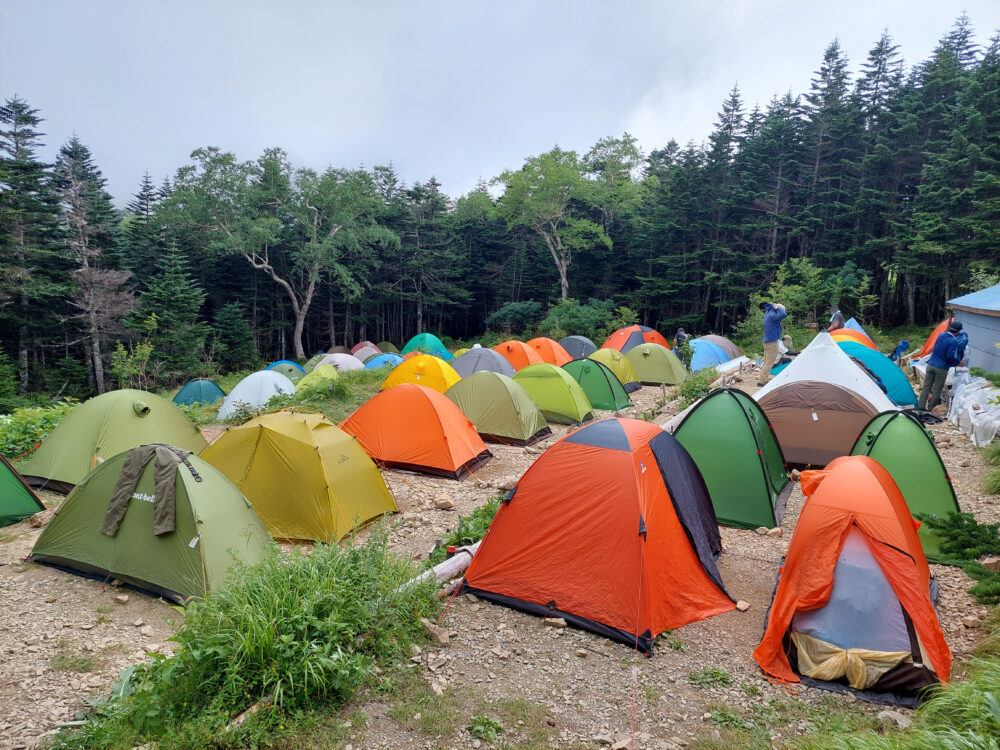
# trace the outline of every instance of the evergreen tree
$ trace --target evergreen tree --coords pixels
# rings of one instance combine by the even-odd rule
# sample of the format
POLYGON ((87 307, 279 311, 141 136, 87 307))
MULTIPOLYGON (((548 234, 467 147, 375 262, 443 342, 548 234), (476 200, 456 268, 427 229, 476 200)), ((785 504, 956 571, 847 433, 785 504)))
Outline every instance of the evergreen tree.
POLYGON ((156 208, 161 199, 161 191, 156 188, 148 171, 143 176, 138 191, 127 205, 127 213, 123 222, 122 252, 123 268, 130 271, 141 280, 149 277, 157 265, 157 260, 163 248, 163 244, 156 218, 156 208))
POLYGON ((231 302, 218 309, 213 322, 213 331, 215 352, 223 371, 232 371, 251 366, 257 357, 252 330, 245 317, 242 305, 238 302, 231 302))

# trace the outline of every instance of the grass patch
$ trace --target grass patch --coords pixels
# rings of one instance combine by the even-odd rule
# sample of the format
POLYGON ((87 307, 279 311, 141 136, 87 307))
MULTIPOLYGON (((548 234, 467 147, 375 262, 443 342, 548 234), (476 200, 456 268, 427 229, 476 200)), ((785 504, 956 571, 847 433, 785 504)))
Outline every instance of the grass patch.
POLYGON ((460 517, 456 529, 442 537, 443 544, 435 549, 429 557, 430 564, 435 565, 447 559, 447 546, 465 546, 473 544, 483 538, 499 509, 502 497, 494 497, 468 515, 460 517))
POLYGON ((0 544, 10 542, 15 540, 16 536, 12 534, 0 532, 0 544))
POLYGON ((61 651, 51 657, 48 663, 49 668, 55 671, 90 672, 94 669, 94 660, 90 657, 77 654, 72 654, 61 651))
POLYGON ((994 467, 983 476, 982 483, 982 488, 985 493, 992 495, 1000 495, 1000 467, 994 467))
POLYGON ((481 714, 473 717, 468 727, 468 731, 472 737, 489 742, 496 742, 504 732, 504 727, 497 721, 487 716, 481 714))
POLYGON ((1000 466, 1000 440, 994 440, 990 445, 982 449, 981 452, 983 459, 989 464, 995 466, 1000 466))
POLYGON ((668 629, 663 631, 657 639, 657 644, 661 643, 673 650, 684 652, 688 649, 686 646, 672 631, 668 629))
POLYGON ((727 686, 731 685, 733 680, 732 675, 724 670, 713 668, 703 668, 688 674, 688 682, 695 687, 706 688, 717 686, 727 686))
POLYGON ((392 702, 388 715, 399 725, 426 735, 445 736, 452 734, 459 728, 467 715, 462 709, 460 701, 451 689, 446 689, 440 697, 434 693, 425 681, 415 674, 404 674, 394 680, 389 692, 392 702))

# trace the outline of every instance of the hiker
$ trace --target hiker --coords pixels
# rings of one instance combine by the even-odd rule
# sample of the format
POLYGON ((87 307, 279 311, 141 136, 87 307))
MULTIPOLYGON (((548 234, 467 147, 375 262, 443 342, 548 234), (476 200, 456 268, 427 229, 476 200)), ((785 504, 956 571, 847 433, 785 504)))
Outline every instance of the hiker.
POLYGON ((946 331, 940 334, 935 342, 932 353, 927 363, 923 384, 919 397, 917 409, 931 411, 941 402, 941 395, 945 385, 949 369, 955 366, 964 366, 965 362, 962 358, 964 354, 963 342, 957 337, 962 331, 963 326, 961 322, 953 320, 946 331))
POLYGON ((787 315, 784 305, 780 303, 765 302, 760 305, 764 312, 763 323, 763 340, 764 350, 758 386, 764 386, 771 377, 770 372, 771 368, 778 357, 778 343, 782 336, 782 329, 781 322, 787 315))
POLYGON ((674 338, 674 351, 678 352, 682 349, 683 343, 690 337, 685 331, 683 327, 679 327, 676 332, 674 338))
POLYGON ((793 358, 801 352, 792 350, 793 343, 791 336, 786 334, 782 338, 778 343, 778 357, 774 364, 777 365, 789 364, 793 358))
POLYGON ((832 333, 834 331, 845 327, 845 319, 843 314, 840 309, 835 306, 831 310, 832 313, 827 331, 832 333))

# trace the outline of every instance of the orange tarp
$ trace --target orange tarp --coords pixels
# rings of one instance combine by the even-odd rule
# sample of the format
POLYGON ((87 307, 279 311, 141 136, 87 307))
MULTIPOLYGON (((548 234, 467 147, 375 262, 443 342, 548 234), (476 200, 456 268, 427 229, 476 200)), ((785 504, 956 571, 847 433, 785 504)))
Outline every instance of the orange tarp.
POLYGON ((948 326, 952 319, 948 318, 937 325, 926 340, 923 346, 916 356, 921 357, 931 354, 938 337, 947 330, 948 326))
POLYGON ((528 341, 527 345, 535 349, 544 362, 555 365, 560 367, 573 359, 562 345, 552 339, 545 337, 538 337, 528 341))
POLYGON ((523 342, 515 340, 509 340, 500 343, 492 348, 506 359, 512 366, 517 371, 531 364, 539 364, 545 361, 535 349, 535 348, 523 342))
POLYGON ((790 543, 763 637, 752 655, 765 672, 783 681, 798 682, 782 644, 796 612, 818 609, 829 601, 833 587, 835 567, 848 533, 854 526, 861 532, 868 547, 909 617, 939 680, 946 682, 950 673, 951 655, 929 594, 930 573, 913 519, 898 488, 886 470, 876 461, 866 456, 846 456, 833 460, 824 471, 808 471, 801 474, 802 491, 807 497, 790 543))

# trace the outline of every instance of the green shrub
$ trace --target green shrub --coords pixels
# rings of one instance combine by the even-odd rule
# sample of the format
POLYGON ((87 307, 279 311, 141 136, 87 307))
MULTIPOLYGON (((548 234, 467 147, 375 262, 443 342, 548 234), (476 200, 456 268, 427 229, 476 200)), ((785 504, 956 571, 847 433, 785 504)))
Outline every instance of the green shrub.
POLYGON ((19 408, 7 416, 0 417, 0 453, 10 460, 18 459, 34 449, 76 406, 76 402, 60 401, 48 407, 19 408))
POLYGON ((682 383, 679 388, 680 394, 683 408, 708 395, 711 383, 718 378, 718 371, 714 368, 707 368, 695 372, 682 383))
POLYGON ((971 513, 952 512, 943 518, 928 514, 916 514, 919 521, 941 539, 940 548, 942 554, 949 559, 959 561, 973 561, 985 555, 1000 554, 1000 523, 980 524, 971 513))
POLYGON ((1000 466, 993 468, 986 473, 982 480, 982 488, 987 494, 996 495, 1000 495, 1000 466))
POLYGON ((521 302, 508 302, 486 318, 486 325, 492 327, 499 327, 508 337, 515 332, 519 333, 527 331, 537 323, 542 309, 541 303, 534 301, 525 301, 521 302))
POLYGON ((483 538, 498 510, 502 499, 501 497, 494 497, 484 505, 474 510, 470 515, 460 517, 459 522, 455 530, 443 537, 443 544, 432 552, 430 556, 430 563, 434 565, 446 559, 447 553, 446 546, 467 546, 475 543, 483 538))
POLYGON ((476 715, 472 719, 468 729, 470 734, 475 738, 489 742, 494 742, 499 739, 504 730, 503 726, 495 720, 485 715, 476 715))

